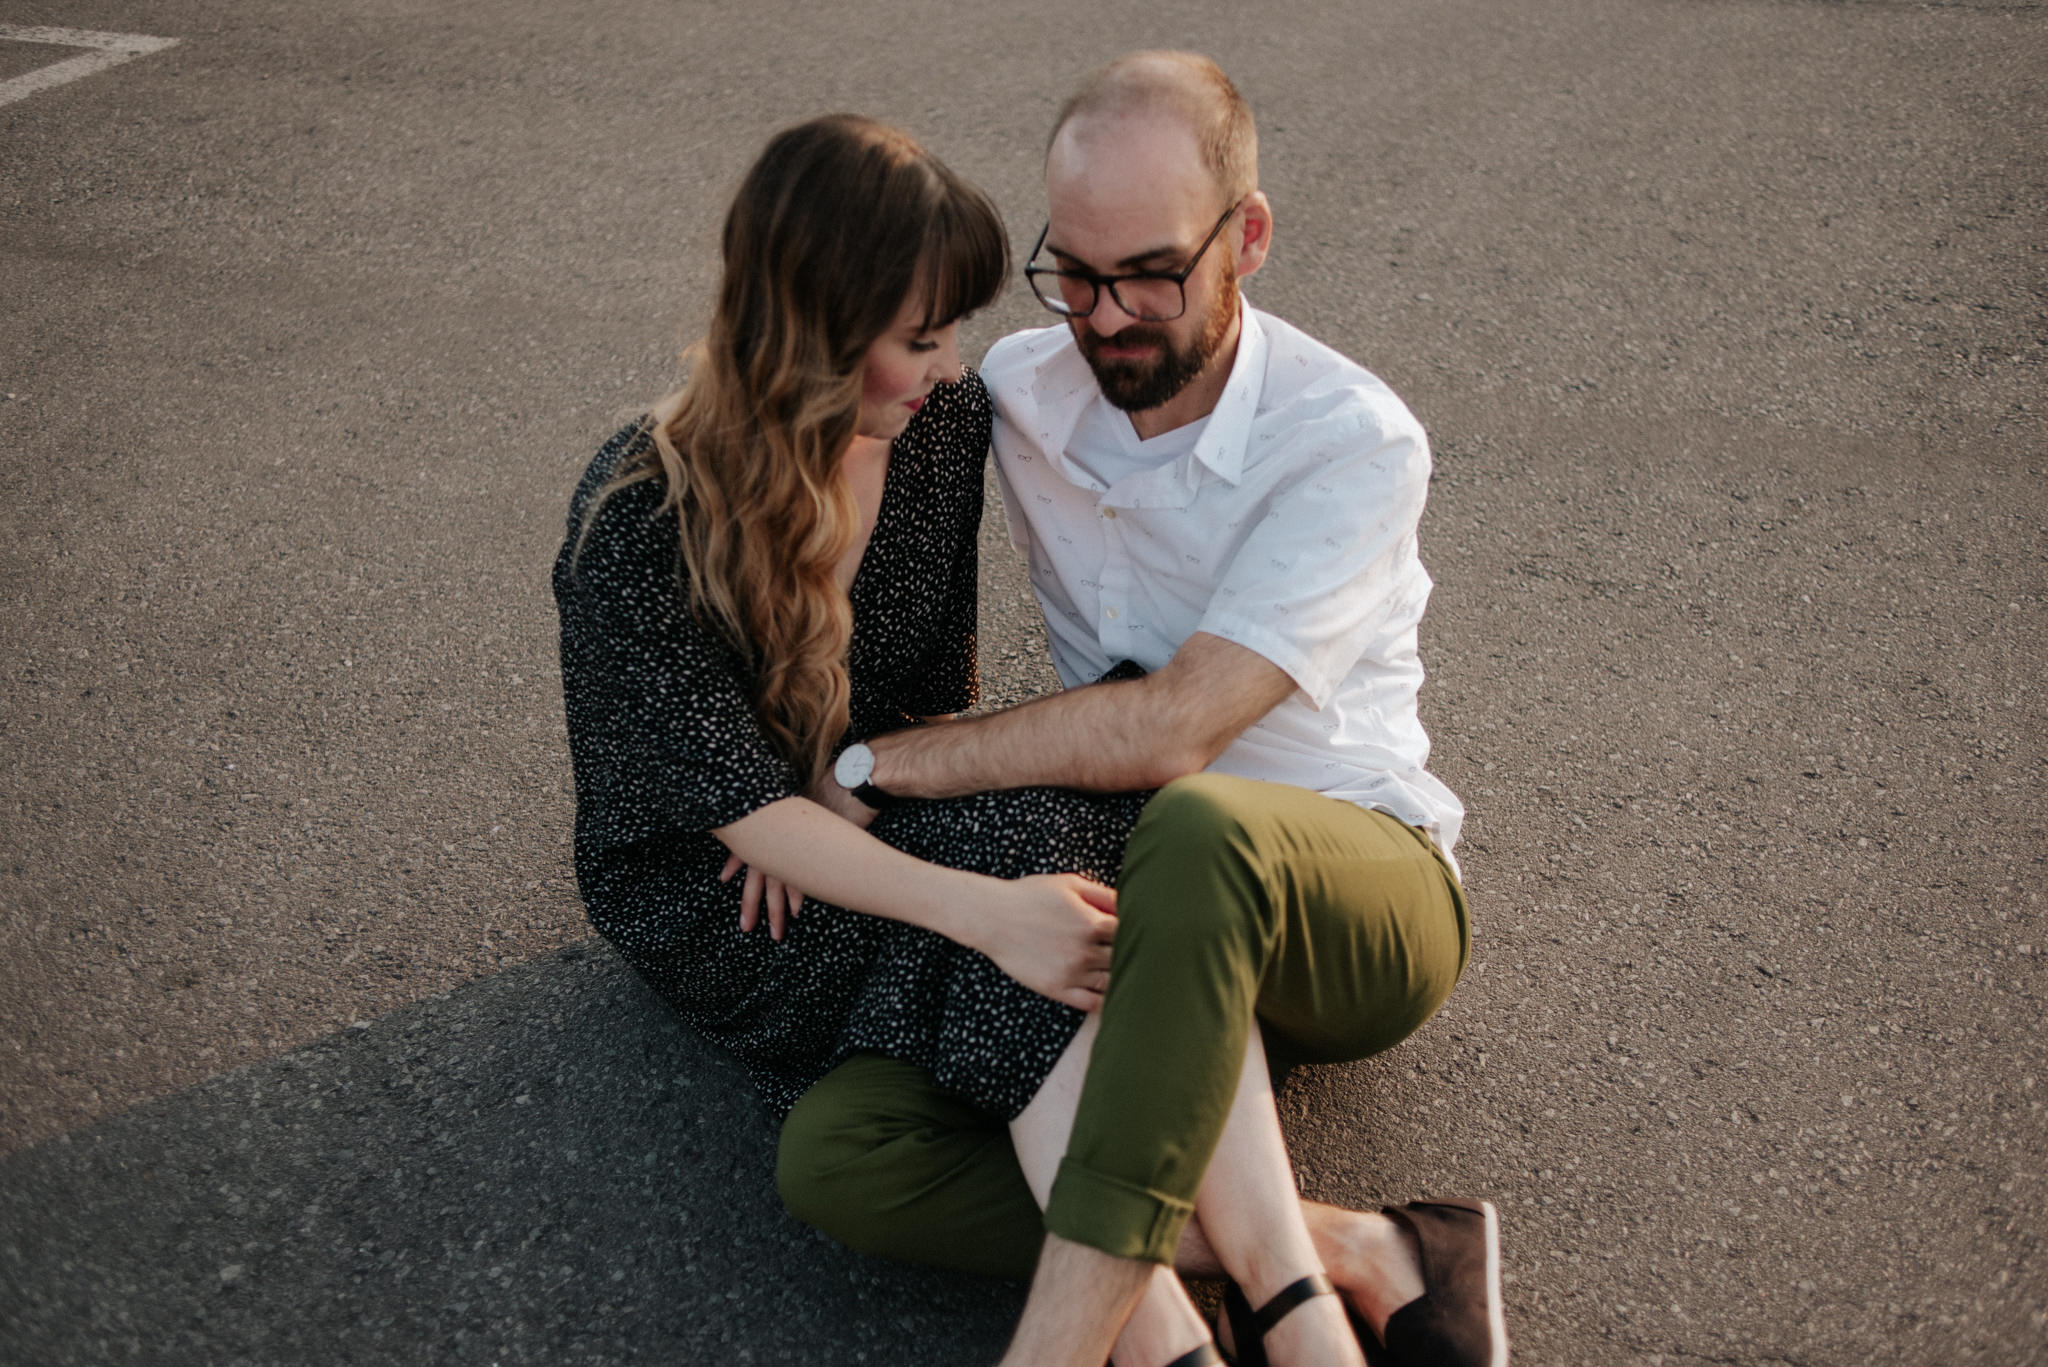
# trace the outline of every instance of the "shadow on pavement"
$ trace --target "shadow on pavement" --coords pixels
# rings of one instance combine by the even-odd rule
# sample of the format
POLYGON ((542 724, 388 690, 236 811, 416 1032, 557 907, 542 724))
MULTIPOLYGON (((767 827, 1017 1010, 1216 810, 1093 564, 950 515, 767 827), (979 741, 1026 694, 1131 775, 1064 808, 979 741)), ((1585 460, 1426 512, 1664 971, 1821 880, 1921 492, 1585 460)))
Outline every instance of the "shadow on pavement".
POLYGON ((772 1189, 774 1129, 740 1070, 692 1037, 609 951, 593 943, 560 952, 47 1143, 0 1163, 0 1357, 19 1363, 571 1363, 817 1360, 936 1363, 997 1356, 1022 1300, 1011 1285, 874 1262, 836 1246, 783 1213, 772 1189))

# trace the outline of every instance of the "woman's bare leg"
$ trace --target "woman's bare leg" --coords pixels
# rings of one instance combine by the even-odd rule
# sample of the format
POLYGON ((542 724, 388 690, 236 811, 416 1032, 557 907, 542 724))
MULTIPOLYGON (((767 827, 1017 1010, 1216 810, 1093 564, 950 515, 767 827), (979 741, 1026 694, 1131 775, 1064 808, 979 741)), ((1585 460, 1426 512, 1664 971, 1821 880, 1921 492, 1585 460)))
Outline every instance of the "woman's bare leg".
POLYGON ((1368 1322, 1374 1333, 1384 1339, 1386 1321, 1396 1310, 1425 1293, 1418 1247, 1412 1235, 1384 1215, 1305 1201, 1300 1208, 1328 1273, 1349 1304, 1368 1322))
MULTIPOLYGON (((1254 1021, 1228 1118, 1195 1199, 1205 1238, 1253 1307, 1260 1306, 1296 1279, 1326 1271, 1303 1212, 1279 1124, 1258 1026, 1254 1021)), ((1303 1303, 1280 1322, 1265 1339, 1266 1353, 1276 1363, 1326 1363, 1362 1367, 1362 1354, 1337 1297, 1318 1297, 1303 1303)))
MULTIPOLYGON (((1303 1199, 1298 1203, 1312 1241, 1326 1271, 1348 1303, 1384 1339, 1385 1322, 1397 1309, 1425 1293, 1418 1250, 1412 1235, 1381 1213, 1361 1211, 1303 1199)), ((1199 1213, 1188 1222, 1176 1254, 1175 1269, 1184 1278, 1219 1279, 1230 1275, 1204 1235, 1199 1213)))

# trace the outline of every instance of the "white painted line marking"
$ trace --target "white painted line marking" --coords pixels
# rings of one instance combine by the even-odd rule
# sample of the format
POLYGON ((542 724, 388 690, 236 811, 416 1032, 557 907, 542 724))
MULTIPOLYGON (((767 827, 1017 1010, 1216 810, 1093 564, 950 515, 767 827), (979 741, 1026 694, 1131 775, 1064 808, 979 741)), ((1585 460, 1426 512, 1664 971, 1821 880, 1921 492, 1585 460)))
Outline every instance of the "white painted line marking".
POLYGON ((85 48, 90 51, 0 82, 0 106, 24 98, 41 90, 51 88, 107 68, 175 45, 179 39, 51 27, 30 27, 0 24, 0 40, 85 48))

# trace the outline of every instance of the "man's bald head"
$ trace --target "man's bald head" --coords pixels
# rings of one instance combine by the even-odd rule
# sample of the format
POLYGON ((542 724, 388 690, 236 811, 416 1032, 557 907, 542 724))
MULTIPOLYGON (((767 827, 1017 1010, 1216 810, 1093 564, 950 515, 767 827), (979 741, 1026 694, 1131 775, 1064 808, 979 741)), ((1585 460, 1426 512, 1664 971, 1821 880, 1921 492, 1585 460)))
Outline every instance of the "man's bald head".
POLYGON ((1097 121, 1163 118, 1182 125, 1195 137, 1204 163, 1227 202, 1237 201, 1257 188, 1257 134, 1249 107, 1217 63, 1199 54, 1175 51, 1147 51, 1128 54, 1092 73, 1060 109, 1048 143, 1049 151, 1070 124, 1080 127, 1097 121))

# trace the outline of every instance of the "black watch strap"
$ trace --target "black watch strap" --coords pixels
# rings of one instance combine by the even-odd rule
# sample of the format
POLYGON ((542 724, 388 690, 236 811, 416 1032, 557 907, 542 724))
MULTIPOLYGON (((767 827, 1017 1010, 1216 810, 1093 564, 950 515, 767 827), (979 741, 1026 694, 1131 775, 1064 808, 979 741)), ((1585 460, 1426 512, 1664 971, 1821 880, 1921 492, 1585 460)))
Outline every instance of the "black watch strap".
POLYGON ((869 782, 865 782, 850 790, 853 797, 864 804, 876 810, 884 810, 897 805, 904 800, 869 782))

